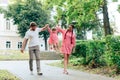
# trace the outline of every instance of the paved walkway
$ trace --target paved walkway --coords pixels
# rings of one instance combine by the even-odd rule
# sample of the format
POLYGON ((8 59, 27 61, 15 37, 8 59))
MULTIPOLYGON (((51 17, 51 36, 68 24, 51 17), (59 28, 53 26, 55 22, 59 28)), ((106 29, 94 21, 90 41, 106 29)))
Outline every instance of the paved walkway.
POLYGON ((43 74, 42 76, 38 76, 36 73, 36 68, 35 70, 36 66, 35 61, 34 62, 34 70, 35 68, 34 73, 33 75, 30 74, 28 66, 28 61, 0 61, 0 69, 6 69, 17 76, 21 78, 21 80, 113 80, 115 79, 105 77, 103 76, 92 74, 87 73, 73 70, 68 70, 70 74, 68 75, 66 75, 62 73, 63 69, 62 68, 54 67, 47 65, 45 65, 52 62, 56 62, 54 61, 47 61, 43 60, 45 61, 41 61, 41 66, 43 74))

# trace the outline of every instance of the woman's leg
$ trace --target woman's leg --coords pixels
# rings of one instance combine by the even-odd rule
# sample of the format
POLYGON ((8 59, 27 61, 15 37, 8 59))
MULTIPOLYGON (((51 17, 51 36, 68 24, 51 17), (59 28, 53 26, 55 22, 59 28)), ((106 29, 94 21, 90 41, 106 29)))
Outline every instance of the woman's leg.
POLYGON ((68 60, 67 56, 68 58, 67 54, 64 54, 64 73, 67 74, 68 74, 67 69, 67 58, 68 60))
POLYGON ((67 66, 69 62, 69 55, 71 54, 67 54, 67 66))

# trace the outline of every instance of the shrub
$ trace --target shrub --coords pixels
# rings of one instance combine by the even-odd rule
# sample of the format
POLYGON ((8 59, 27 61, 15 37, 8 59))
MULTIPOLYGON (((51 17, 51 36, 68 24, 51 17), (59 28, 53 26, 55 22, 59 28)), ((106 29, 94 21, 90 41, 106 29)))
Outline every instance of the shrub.
POLYGON ((110 36, 110 35, 106 37, 106 44, 107 48, 106 52, 105 56, 106 54, 106 62, 107 62, 109 66, 113 66, 116 67, 116 73, 119 73, 120 75, 120 36, 110 36))
POLYGON ((72 54, 73 56, 78 57, 86 57, 86 54, 87 50, 86 52, 87 48, 87 41, 80 41, 78 42, 77 42, 75 50, 75 53, 72 54))
POLYGON ((86 57, 86 64, 90 66, 88 67, 94 68, 105 65, 104 58, 103 60, 103 56, 105 49, 105 42, 103 41, 96 40, 94 41, 89 41, 88 44, 87 52, 86 57))
POLYGON ((72 54, 72 55, 77 57, 78 58, 82 58, 81 61, 82 59, 81 63, 85 65, 88 65, 93 68, 97 67, 101 65, 103 65, 104 61, 103 63, 102 55, 104 54, 105 46, 105 42, 103 41, 79 41, 78 43, 77 41, 76 50, 75 48, 75 53, 72 54))

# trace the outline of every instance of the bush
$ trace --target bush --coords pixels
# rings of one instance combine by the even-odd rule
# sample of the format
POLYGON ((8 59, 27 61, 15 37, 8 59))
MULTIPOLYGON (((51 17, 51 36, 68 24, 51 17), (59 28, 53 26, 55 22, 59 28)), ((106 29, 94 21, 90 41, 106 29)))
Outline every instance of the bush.
POLYGON ((78 57, 86 57, 87 47, 87 41, 80 41, 76 43, 75 53, 72 54, 73 56, 78 57))
POLYGON ((105 46, 105 42, 103 41, 79 41, 78 43, 77 41, 76 50, 75 48, 75 53, 72 54, 72 55, 77 57, 78 58, 82 58, 83 61, 80 62, 85 65, 90 65, 88 66, 94 68, 99 66, 102 65, 103 65, 104 61, 103 63, 102 55, 104 54, 105 46))
POLYGON ((119 73, 120 75, 120 36, 107 36, 106 39, 106 44, 107 48, 106 52, 105 56, 106 54, 106 61, 109 66, 113 66, 116 67, 116 73, 119 73))
POLYGON ((119 73, 120 75, 120 36, 108 36, 103 40, 93 40, 89 41, 91 40, 84 41, 80 40, 82 41, 77 41, 76 46, 75 53, 74 53, 71 55, 75 57, 78 59, 73 60, 72 63, 76 65, 80 64, 87 65, 92 68, 95 68, 101 66, 108 65, 110 67, 114 67, 116 70, 117 75, 119 73))
POLYGON ((105 65, 105 63, 103 57, 105 49, 105 42, 104 41, 100 41, 96 40, 94 41, 89 41, 87 46, 88 46, 87 50, 86 59, 86 64, 90 66, 89 67, 93 68, 97 68, 97 67, 105 65))

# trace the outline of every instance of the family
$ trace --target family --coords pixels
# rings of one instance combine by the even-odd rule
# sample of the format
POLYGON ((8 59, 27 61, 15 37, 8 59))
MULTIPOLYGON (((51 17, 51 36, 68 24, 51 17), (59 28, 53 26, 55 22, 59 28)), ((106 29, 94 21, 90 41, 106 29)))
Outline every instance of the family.
POLYGON ((33 73, 33 55, 35 55, 36 61, 37 74, 39 75, 43 75, 42 71, 41 73, 40 64, 40 51, 38 43, 39 45, 39 32, 46 30, 48 30, 49 34, 50 32, 50 38, 49 36, 48 42, 50 46, 50 48, 52 48, 56 51, 60 50, 59 51, 64 55, 64 68, 63 72, 64 74, 68 74, 67 67, 67 66, 69 62, 69 57, 72 52, 72 51, 75 46, 75 40, 76 38, 74 32, 73 34, 74 25, 72 24, 69 25, 67 29, 63 29, 58 25, 55 27, 51 29, 50 28, 48 24, 47 24, 43 27, 42 28, 38 28, 36 23, 35 22, 31 22, 30 24, 30 28, 29 29, 26 33, 24 37, 24 39, 22 45, 21 52, 23 53, 25 48, 28 41, 29 39, 29 47, 28 45, 29 49, 29 67, 32 75, 33 73), (58 32, 62 33, 62 44, 60 48, 59 49, 58 42, 59 42, 58 37, 58 32))

